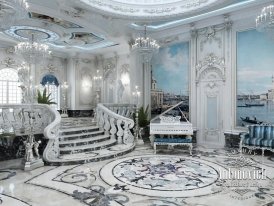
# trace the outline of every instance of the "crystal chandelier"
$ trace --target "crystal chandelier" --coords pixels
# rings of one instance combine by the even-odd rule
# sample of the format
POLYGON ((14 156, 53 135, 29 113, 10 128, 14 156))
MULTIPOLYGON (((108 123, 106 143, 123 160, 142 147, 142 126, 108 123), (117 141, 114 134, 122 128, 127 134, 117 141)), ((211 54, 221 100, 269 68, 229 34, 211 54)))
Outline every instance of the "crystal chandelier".
POLYGON ((21 42, 15 46, 15 52, 16 52, 22 55, 26 62, 33 64, 37 62, 35 61, 40 61, 51 54, 51 51, 49 50, 49 46, 45 44, 39 43, 34 40, 34 33, 32 33, 31 36, 31 41, 29 42, 21 42))
POLYGON ((150 51, 157 51, 159 48, 160 47, 156 40, 153 39, 149 37, 147 37, 147 28, 145 24, 144 36, 142 37, 140 37, 136 38, 134 44, 133 43, 132 48, 133 50, 150 51))
POLYGON ((26 0, 0 0, 0 28, 3 30, 7 29, 16 22, 16 20, 22 19, 23 18, 27 16, 28 2, 27 4, 26 0))
POLYGON ((256 21, 256 26, 258 31, 263 32, 267 32, 274 33, 274 5, 271 5, 264 7, 261 12, 261 14, 257 16, 256 21))

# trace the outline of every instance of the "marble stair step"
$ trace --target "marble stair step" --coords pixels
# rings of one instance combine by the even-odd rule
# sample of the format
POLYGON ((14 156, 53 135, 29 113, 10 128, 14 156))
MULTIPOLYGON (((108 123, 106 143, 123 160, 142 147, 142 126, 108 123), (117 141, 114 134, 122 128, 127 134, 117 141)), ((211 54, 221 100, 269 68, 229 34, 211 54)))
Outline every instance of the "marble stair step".
POLYGON ((61 139, 59 142, 60 149, 61 148, 67 146, 74 147, 72 146, 77 146, 87 144, 91 144, 100 142, 105 141, 111 138, 110 137, 109 135, 97 135, 99 136, 94 136, 86 138, 75 139, 71 140, 65 140, 65 141, 61 139))
POLYGON ((109 147, 115 145, 117 141, 115 140, 117 139, 111 139, 109 140, 97 143, 84 145, 70 147, 66 147, 60 148, 60 154, 65 154, 78 153, 90 151, 99 150, 103 148, 109 147))
POLYGON ((104 160, 113 158, 124 155, 134 150, 135 146, 134 142, 131 144, 118 144, 99 150, 79 153, 65 154, 60 155, 59 158, 56 159, 51 162, 50 165, 62 165, 81 164, 91 162, 101 161, 104 160))
POLYGON ((60 129, 60 134, 64 135, 73 134, 81 133, 86 132, 98 131, 100 128, 98 126, 94 126, 86 127, 85 126, 81 127, 69 128, 64 129, 60 129))
POLYGON ((60 136, 59 140, 66 141, 78 139, 80 139, 92 137, 102 135, 104 134, 104 131, 98 130, 100 131, 89 132, 85 132, 77 134, 61 135, 60 136))

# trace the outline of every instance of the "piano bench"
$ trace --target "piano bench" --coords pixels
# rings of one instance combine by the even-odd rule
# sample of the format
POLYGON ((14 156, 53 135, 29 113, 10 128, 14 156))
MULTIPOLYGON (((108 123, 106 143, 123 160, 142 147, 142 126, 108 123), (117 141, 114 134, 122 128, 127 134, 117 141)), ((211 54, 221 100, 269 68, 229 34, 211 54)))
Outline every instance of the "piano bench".
POLYGON ((168 145, 168 147, 172 147, 178 145, 188 146, 189 148, 189 152, 192 157, 192 147, 193 149, 192 143, 192 139, 188 138, 156 138, 155 137, 153 146, 154 150, 154 152, 156 155, 157 145, 168 145))

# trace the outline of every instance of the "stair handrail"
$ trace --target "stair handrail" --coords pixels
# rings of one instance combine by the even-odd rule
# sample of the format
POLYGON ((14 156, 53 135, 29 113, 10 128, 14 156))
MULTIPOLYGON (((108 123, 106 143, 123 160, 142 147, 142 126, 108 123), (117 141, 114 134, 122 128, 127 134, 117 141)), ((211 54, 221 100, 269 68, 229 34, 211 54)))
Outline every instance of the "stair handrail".
POLYGON ((53 121, 45 128, 43 133, 45 138, 50 139, 55 139, 59 137, 59 130, 61 122, 61 117, 60 113, 56 110, 52 108, 47 105, 46 105, 48 108, 53 117, 53 121))
POLYGON ((134 143, 134 137, 131 131, 135 124, 133 119, 132 119, 128 117, 133 115, 129 115, 127 114, 132 113, 135 106, 131 104, 109 104, 98 103, 96 111, 97 109, 96 117, 98 125, 100 128, 104 129, 104 130, 106 134, 110 134, 111 138, 117 138, 119 144, 125 143, 126 144, 130 143, 134 143), (118 107, 122 108, 122 112, 118 111, 118 113, 115 112, 110 109, 112 107, 118 107), (128 109, 132 109, 132 111, 126 110, 128 109))
POLYGON ((56 110, 52 108, 47 105, 51 114, 53 115, 53 121, 44 129, 44 133, 43 133, 45 138, 49 139, 49 140, 45 149, 43 153, 43 159, 48 162, 59 157, 60 153, 59 144, 59 131, 61 123, 61 117, 60 113, 56 110))

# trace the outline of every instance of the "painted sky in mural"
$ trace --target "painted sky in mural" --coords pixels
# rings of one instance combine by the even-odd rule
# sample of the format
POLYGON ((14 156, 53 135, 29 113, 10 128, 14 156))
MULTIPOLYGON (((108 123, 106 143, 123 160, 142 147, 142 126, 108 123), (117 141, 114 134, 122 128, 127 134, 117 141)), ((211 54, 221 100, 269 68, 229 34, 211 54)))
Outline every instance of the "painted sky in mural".
POLYGON ((189 76, 189 42, 180 43, 166 47, 160 48, 158 54, 154 56, 153 61, 153 77, 157 80, 157 84, 158 88, 163 90, 165 94, 166 93, 179 94, 184 95, 188 95, 189 88, 188 84, 189 76))
POLYGON ((274 75, 274 41, 268 38, 268 36, 255 30, 247 30, 249 31, 239 32, 237 36, 237 86, 238 94, 242 95, 245 94, 265 94, 271 88, 272 82, 271 76, 274 75))
POLYGON ((236 118, 238 126, 246 126, 250 124, 259 124, 261 123, 274 124, 274 88, 272 88, 272 77, 274 74, 274 41, 268 37, 265 33, 260 33, 253 29, 237 33, 237 104, 237 113, 236 118))

